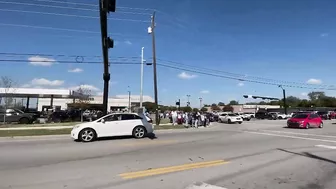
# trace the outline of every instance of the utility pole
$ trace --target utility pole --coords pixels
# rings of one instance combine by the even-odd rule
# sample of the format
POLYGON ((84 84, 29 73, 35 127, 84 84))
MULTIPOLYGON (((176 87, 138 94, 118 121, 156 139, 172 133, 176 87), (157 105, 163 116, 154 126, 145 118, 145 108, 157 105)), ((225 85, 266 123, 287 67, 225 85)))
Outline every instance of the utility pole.
POLYGON ((129 112, 131 112, 131 91, 128 91, 129 99, 128 108, 129 106, 128 110, 129 108, 129 112))
POLYGON ((143 98, 143 79, 144 75, 143 77, 144 65, 144 47, 142 47, 141 52, 141 72, 140 76, 141 74, 140 83, 141 81, 140 86, 140 108, 142 108, 143 98))
POLYGON ((151 25, 148 29, 148 33, 152 35, 152 41, 153 65, 154 84, 154 92, 155 104, 156 116, 155 114, 156 125, 158 125, 160 124, 158 108, 158 102, 157 85, 157 73, 156 56, 155 38, 155 11, 154 11, 152 16, 151 17, 151 25))
POLYGON ((284 88, 283 89, 282 85, 279 85, 279 86, 282 90, 283 92, 283 96, 284 108, 284 112, 287 116, 287 110, 286 97, 286 92, 284 88))
POLYGON ((110 12, 115 12, 116 10, 116 0, 99 0, 100 21, 101 31, 102 50, 103 54, 104 71, 103 76, 104 83, 103 102, 103 114, 106 115, 108 110, 108 95, 110 76, 109 69, 108 50, 109 48, 113 48, 114 44, 113 40, 109 37, 106 35, 108 34, 107 29, 107 14, 110 12))
POLYGON ((187 107, 191 106, 190 105, 190 103, 189 99, 191 95, 187 94, 189 95, 185 95, 187 96, 187 101, 188 99, 187 103, 187 107))
POLYGON ((202 109, 202 100, 203 100, 200 96, 199 101, 200 99, 200 109, 202 109))

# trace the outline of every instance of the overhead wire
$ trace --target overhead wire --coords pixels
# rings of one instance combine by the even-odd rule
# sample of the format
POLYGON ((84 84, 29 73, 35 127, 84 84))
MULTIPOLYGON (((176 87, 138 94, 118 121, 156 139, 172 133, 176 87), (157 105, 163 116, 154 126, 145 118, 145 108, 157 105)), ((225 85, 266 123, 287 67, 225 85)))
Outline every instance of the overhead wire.
MULTIPOLYGON (((49 60, 35 60, 37 61, 31 60, 24 60, 16 59, 18 60, 10 59, 0 59, 0 62, 6 62, 23 63, 44 63, 61 64, 103 64, 103 61, 88 61, 78 62, 74 61, 58 60, 53 61, 49 60)), ((142 64, 139 62, 119 62, 115 61, 115 62, 112 61, 108 63, 110 64, 117 65, 135 65, 142 64)))
MULTIPOLYGON (((46 12, 32 11, 24 10, 6 9, 0 9, 0 11, 15 12, 23 13, 40 14, 48 15, 59 16, 74 17, 78 18, 82 18, 99 19, 101 17, 97 16, 89 16, 85 15, 69 14, 60 13, 46 12)), ((109 18, 109 20, 124 21, 137 22, 148 23, 151 21, 141 20, 132 19, 118 18, 109 18)))
MULTIPOLYGON (((268 85, 279 86, 279 84, 277 83, 270 82, 264 81, 260 81, 248 79, 241 80, 243 79, 232 76, 221 75, 207 72, 195 70, 193 69, 183 68, 175 66, 163 64, 161 63, 157 63, 158 66, 174 69, 179 70, 186 71, 199 74, 217 77, 233 80, 240 81, 248 82, 253 83, 263 84, 268 85)), ((297 88, 301 88, 312 89, 317 90, 315 89, 326 90, 336 90, 336 88, 317 87, 301 86, 300 86, 285 84, 280 85, 284 87, 297 88)))
MULTIPOLYGON (((61 6, 55 5, 50 5, 42 4, 30 3, 16 2, 4 1, 0 1, 1 4, 5 4, 20 5, 31 6, 38 7, 55 8, 62 9, 79 10, 90 11, 95 12, 99 12, 99 10, 97 9, 82 8, 74 7, 61 6)), ((145 15, 152 15, 148 13, 134 12, 129 12, 119 11, 116 13, 127 14, 145 15)))
MULTIPOLYGON (((4 26, 21 27, 31 28, 40 29, 57 30, 61 31, 74 32, 86 33, 95 34, 101 34, 101 32, 95 31, 85 30, 73 29, 65 28, 61 28, 45 26, 26 25, 22 24, 16 24, 0 23, 0 25, 4 26)), ((109 35, 117 36, 134 37, 139 37, 139 36, 123 34, 119 33, 109 33, 109 35)))
MULTIPOLYGON (((211 68, 197 67, 199 66, 185 64, 178 62, 157 58, 157 60, 163 61, 164 62, 168 62, 176 65, 188 67, 192 67, 194 69, 205 70, 220 73, 226 74, 232 76, 241 78, 241 80, 248 79, 246 78, 251 78, 256 80, 260 80, 271 81, 277 83, 282 83, 298 85, 316 86, 316 85, 304 83, 291 81, 278 80, 267 78, 255 76, 251 76, 246 74, 239 74, 225 71, 212 69, 211 68)), ((320 84, 320 86, 331 87, 336 87, 330 85, 320 84)))

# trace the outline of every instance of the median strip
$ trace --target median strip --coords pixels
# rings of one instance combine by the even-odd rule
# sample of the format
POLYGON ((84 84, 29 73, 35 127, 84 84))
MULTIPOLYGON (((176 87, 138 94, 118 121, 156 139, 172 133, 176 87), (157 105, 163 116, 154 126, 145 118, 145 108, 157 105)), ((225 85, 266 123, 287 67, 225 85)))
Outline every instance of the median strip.
POLYGON ((188 170, 199 168, 204 168, 213 166, 217 166, 229 163, 229 162, 222 160, 214 160, 216 161, 212 161, 193 163, 175 166, 165 167, 152 169, 134 172, 125 173, 118 175, 124 179, 132 179, 144 177, 157 175, 170 173, 175 172, 183 171, 188 170))

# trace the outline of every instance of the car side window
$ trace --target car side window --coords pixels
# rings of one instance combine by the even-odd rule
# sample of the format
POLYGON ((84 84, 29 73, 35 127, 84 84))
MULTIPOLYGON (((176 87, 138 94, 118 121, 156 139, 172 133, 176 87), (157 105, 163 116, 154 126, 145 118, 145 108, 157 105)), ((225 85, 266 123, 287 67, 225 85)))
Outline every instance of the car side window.
POLYGON ((105 122, 117 121, 120 120, 120 115, 116 114, 112 115, 111 115, 104 118, 105 122))
POLYGON ((122 114, 121 120, 132 120, 136 119, 135 115, 133 114, 122 114))
POLYGON ((317 118, 320 117, 316 114, 312 114, 311 117, 313 118, 317 118))

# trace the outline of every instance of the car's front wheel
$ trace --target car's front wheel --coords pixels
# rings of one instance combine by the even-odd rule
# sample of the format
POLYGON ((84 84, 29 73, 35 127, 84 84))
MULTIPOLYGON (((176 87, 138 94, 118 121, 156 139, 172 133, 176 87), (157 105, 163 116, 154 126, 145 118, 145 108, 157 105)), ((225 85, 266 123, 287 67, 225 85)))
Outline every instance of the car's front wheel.
POLYGON ((28 124, 30 121, 28 118, 24 117, 20 119, 19 122, 21 124, 28 124))
POLYGON ((134 128, 133 131, 133 135, 132 133, 133 137, 134 137, 138 139, 143 138, 145 137, 147 132, 145 128, 146 127, 140 126, 138 126, 134 128))
POLYGON ((323 128, 323 123, 322 121, 319 125, 319 128, 323 128))
POLYGON ((79 139, 83 142, 91 142, 95 140, 96 136, 96 134, 94 130, 89 128, 85 128, 87 129, 83 129, 79 134, 79 139))

